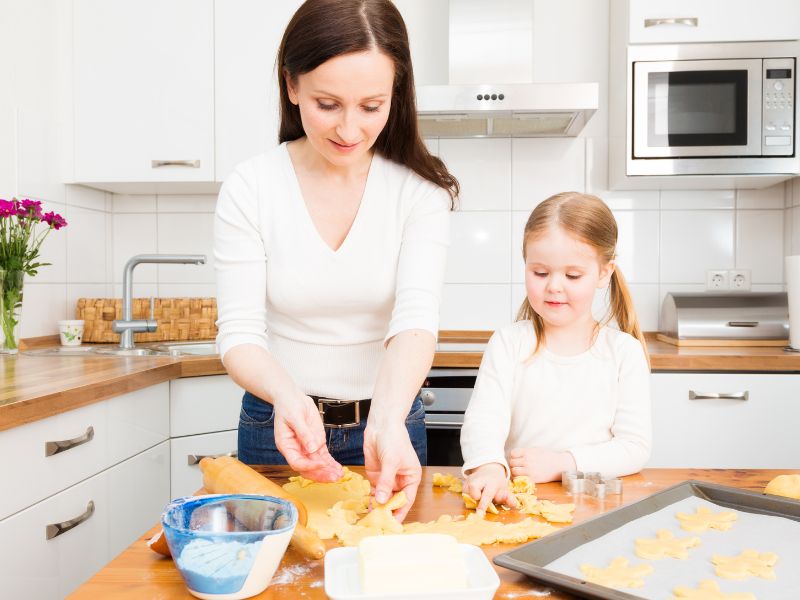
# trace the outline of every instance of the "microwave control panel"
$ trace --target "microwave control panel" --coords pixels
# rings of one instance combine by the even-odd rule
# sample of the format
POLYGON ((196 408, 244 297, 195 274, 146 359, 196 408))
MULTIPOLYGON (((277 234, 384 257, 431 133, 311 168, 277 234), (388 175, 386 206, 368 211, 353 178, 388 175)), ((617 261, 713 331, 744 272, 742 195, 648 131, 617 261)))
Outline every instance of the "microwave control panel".
POLYGON ((796 83, 796 66, 794 58, 770 58, 763 60, 763 79, 762 154, 766 156, 790 156, 794 154, 796 83))

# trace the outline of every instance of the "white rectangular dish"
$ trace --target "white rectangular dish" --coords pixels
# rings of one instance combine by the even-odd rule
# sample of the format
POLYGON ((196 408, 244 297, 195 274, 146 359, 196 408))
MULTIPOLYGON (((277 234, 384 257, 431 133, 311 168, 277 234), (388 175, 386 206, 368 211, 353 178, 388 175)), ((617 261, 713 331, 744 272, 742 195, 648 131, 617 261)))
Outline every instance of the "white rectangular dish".
POLYGON ((464 557, 468 578, 468 588, 449 591, 373 595, 362 593, 357 547, 334 548, 326 553, 324 561, 324 590, 331 600, 390 600, 394 599, 421 600, 491 600, 500 584, 499 578, 493 567, 480 548, 469 544, 459 544, 464 557))

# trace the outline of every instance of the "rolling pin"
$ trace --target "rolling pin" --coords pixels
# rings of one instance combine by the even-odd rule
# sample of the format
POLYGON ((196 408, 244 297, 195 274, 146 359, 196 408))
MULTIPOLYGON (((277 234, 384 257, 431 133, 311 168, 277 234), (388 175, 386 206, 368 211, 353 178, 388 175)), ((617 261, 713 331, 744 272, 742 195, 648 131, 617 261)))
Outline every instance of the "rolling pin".
POLYGON ((233 493, 266 495, 286 499, 294 504, 298 512, 298 522, 289 544, 309 558, 320 559, 325 555, 325 546, 316 533, 306 528, 307 518, 307 512, 302 502, 294 498, 279 486, 243 463, 234 458, 226 456, 215 458, 206 457, 200 461, 200 467, 203 473, 203 480, 204 488, 210 493, 233 493))

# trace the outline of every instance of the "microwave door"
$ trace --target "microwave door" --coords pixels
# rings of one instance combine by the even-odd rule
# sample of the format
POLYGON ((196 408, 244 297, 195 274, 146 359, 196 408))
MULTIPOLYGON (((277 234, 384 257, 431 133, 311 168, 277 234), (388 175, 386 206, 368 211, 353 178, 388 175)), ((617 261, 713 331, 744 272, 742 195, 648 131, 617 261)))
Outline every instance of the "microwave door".
POLYGON ((761 155, 762 59, 736 60, 689 60, 634 63, 633 100, 633 158, 747 157, 761 155))

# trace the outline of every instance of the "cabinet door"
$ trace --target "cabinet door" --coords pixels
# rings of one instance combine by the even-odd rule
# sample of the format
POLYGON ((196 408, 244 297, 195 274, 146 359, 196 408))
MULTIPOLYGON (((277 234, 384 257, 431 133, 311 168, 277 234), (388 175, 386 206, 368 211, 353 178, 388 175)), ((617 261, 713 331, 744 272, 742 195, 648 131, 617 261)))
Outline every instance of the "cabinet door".
POLYGON ((719 42, 789 40, 800 38, 800 4, 795 0, 716 0, 630 0, 629 43, 719 42))
POLYGON ((213 181, 213 0, 74 0, 73 29, 73 53, 75 180, 81 182, 177 182, 213 181))
MULTIPOLYGON (((105 474, 99 474, 0 522, 0 595, 5 598, 16 598, 30 600, 47 600, 64 597, 106 564, 108 560, 108 506, 105 474), (64 524, 73 519, 81 522, 51 539, 47 539, 48 525, 64 524), (94 511, 87 510, 91 501, 94 511)), ((50 535, 56 532, 54 528, 50 528, 50 535)))
POLYGON ((215 3, 215 107, 216 181, 224 181, 238 163, 278 144, 278 92, 276 74, 276 54, 286 25, 303 0, 283 0, 279 2, 266 2, 262 0, 228 0, 215 3))
POLYGON ((217 375, 176 379, 170 382, 170 437, 175 437, 237 429, 238 425, 241 402, 244 391, 228 375, 217 375))
POLYGON ((108 560, 112 559, 158 522, 163 511, 170 498, 170 441, 164 442, 117 465, 106 472, 109 523, 108 528, 108 560))
POLYGON ((800 464, 800 438, 797 434, 800 376, 785 374, 721 374, 689 373, 669 374, 657 373, 652 375, 653 429, 653 450, 648 467, 713 468, 797 468, 800 464))
POLYGON ((198 465, 199 460, 204 456, 214 456, 226 454, 233 455, 237 449, 237 430, 233 430, 203 435, 196 435, 178 438, 171 440, 171 497, 176 498, 194 494, 203 486, 202 473, 198 465))

